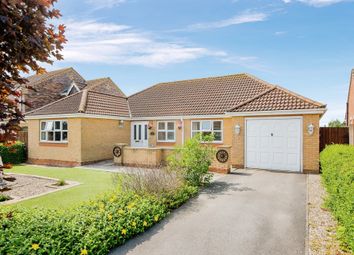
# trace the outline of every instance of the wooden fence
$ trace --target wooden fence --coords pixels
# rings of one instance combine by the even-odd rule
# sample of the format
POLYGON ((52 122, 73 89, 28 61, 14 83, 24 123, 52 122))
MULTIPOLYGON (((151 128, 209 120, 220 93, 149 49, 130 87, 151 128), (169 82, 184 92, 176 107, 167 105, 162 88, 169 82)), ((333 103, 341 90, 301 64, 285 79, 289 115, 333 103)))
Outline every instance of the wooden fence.
POLYGON ((320 152, 324 149, 326 145, 335 144, 349 144, 349 131, 348 127, 321 127, 320 130, 320 152))
POLYGON ((28 146, 28 131, 19 131, 18 134, 18 140, 24 143, 25 143, 26 146, 28 146))

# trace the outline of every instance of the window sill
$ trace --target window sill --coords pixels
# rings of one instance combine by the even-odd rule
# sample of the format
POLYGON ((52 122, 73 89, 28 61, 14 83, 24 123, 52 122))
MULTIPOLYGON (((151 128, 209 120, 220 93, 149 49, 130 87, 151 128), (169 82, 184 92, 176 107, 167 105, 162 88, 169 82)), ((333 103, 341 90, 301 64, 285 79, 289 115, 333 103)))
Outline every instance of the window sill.
POLYGON ((68 146, 68 142, 40 142, 39 145, 41 146, 56 147, 66 147, 68 146))

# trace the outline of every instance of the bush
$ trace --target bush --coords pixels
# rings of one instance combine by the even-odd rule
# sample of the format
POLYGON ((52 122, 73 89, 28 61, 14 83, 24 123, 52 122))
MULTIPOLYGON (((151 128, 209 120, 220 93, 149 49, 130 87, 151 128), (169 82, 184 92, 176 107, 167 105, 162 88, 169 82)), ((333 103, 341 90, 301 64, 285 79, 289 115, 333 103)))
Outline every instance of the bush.
POLYGON ((334 216, 338 221, 339 225, 337 233, 345 248, 348 248, 354 251, 354 146, 342 145, 332 145, 327 147, 321 154, 322 180, 327 191, 328 195, 326 201, 326 205, 332 212, 334 216))
POLYGON ((207 143, 203 143, 204 141, 208 142, 212 141, 212 137, 204 136, 203 138, 198 135, 190 139, 181 147, 177 148, 173 154, 168 157, 168 168, 174 172, 180 172, 187 184, 194 186, 200 186, 204 184, 209 183, 212 177, 212 173, 209 172, 209 168, 212 162, 212 156, 214 153, 214 148, 207 143))
POLYGON ((22 163, 26 161, 26 145, 20 142, 16 142, 15 144, 8 146, 6 146, 2 144, 0 144, 0 155, 4 164, 18 164, 22 163))
POLYGON ((117 173, 113 175, 114 183, 120 188, 122 192, 131 192, 135 193, 139 195, 146 195, 144 194, 159 196, 169 192, 173 192, 177 190, 183 185, 183 181, 179 175, 175 172, 163 168, 161 169, 153 169, 149 170, 145 169, 138 169, 131 173, 122 175, 122 174, 117 173))
POLYGON ((141 196, 130 192, 125 193, 113 192, 93 201, 84 204, 73 209, 64 211, 60 210, 26 209, 22 208, 14 211, 7 209, 0 210, 0 254, 103 254, 107 254, 113 247, 117 247, 136 235, 144 231, 162 219, 174 208, 178 207, 197 192, 197 188, 182 185, 180 189, 166 193, 163 197, 148 195, 141 196))
POLYGON ((3 201, 11 200, 11 197, 7 195, 0 193, 0 202, 5 202, 3 201))
POLYGON ((59 179, 55 184, 55 185, 60 186, 62 186, 67 185, 66 181, 63 179, 59 179))

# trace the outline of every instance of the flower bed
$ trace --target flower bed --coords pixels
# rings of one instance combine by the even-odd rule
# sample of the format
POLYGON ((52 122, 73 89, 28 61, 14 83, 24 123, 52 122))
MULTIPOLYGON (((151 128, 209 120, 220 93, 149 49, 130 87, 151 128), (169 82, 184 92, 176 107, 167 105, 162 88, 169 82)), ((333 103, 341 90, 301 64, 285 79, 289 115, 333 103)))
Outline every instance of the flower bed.
POLYGON ((323 174, 322 175, 323 182, 328 194, 326 201, 326 205, 331 211, 336 219, 338 220, 339 226, 337 230, 338 236, 342 242, 344 247, 353 251, 354 251, 354 204, 353 200, 354 196, 354 146, 342 145, 332 145, 327 147, 321 154, 321 165, 323 174))
POLYGON ((166 193, 163 197, 158 197, 150 195, 141 196, 131 193, 125 193, 115 192, 94 201, 89 202, 70 210, 17 209, 3 209, 0 213, 0 254, 107 254, 109 250, 124 243, 125 241, 142 232, 161 220, 169 213, 171 209, 179 206, 198 192, 198 188, 184 185, 176 191, 170 193, 166 193))

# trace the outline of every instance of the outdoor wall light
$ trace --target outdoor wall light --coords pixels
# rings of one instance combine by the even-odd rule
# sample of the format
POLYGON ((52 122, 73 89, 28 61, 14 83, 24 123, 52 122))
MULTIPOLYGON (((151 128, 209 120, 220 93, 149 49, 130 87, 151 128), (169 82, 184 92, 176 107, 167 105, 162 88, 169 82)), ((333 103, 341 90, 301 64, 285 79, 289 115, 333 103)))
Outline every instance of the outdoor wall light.
POLYGON ((151 121, 149 121, 148 125, 148 129, 152 129, 153 127, 153 122, 151 121))
POLYGON ((235 125, 235 132, 238 136, 240 133, 241 129, 240 125, 236 124, 238 125, 235 125))
POLYGON ((177 125, 178 129, 182 129, 182 127, 183 123, 182 120, 179 120, 177 125))
POLYGON ((120 128, 124 127, 124 120, 119 120, 119 126, 120 128))
POLYGON ((309 135, 313 135, 315 127, 312 123, 307 126, 307 130, 309 135))

